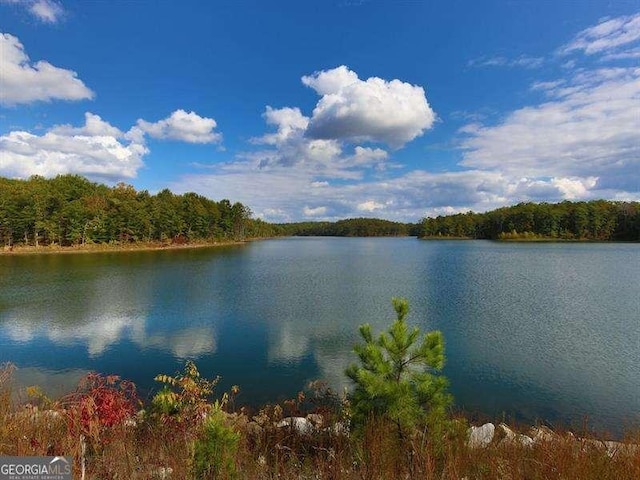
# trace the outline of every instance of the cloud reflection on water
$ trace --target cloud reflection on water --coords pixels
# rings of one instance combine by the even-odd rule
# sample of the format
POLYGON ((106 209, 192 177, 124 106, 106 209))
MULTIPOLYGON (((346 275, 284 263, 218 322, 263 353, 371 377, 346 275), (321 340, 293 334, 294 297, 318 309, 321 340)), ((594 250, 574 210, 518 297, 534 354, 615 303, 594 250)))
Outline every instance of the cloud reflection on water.
MULTIPOLYGON (((0 294, 0 299, 11 306, 8 310, 0 311, 0 330, 5 337, 19 344, 30 344, 44 339, 62 348, 82 344, 91 358, 103 356, 110 349, 130 340, 141 349, 152 348, 170 353, 177 359, 191 358, 214 353, 216 348, 216 322, 212 312, 205 312, 205 306, 195 313, 195 320, 187 325, 181 324, 170 325, 154 320, 157 315, 162 314, 167 301, 175 291, 175 285, 165 285, 158 290, 158 284, 163 284, 163 269, 153 274, 148 263, 119 267, 107 264, 88 270, 86 259, 72 259, 73 266, 60 265, 67 274, 61 275, 58 269, 36 272, 29 288, 17 283, 0 286, 4 288, 4 295, 0 294)), ((189 300, 185 299, 181 308, 186 316, 190 318, 195 307, 188 308, 189 300)))

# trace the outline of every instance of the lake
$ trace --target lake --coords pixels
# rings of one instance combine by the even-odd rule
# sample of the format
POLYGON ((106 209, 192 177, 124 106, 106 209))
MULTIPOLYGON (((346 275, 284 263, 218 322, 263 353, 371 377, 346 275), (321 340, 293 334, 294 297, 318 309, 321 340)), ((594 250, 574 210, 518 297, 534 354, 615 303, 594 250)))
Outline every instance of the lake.
POLYGON ((442 329, 446 340, 447 374, 457 406, 472 412, 529 422, 540 420, 556 425, 581 426, 586 417, 592 427, 618 434, 626 427, 640 425, 640 245, 606 243, 505 243, 485 241, 423 241, 412 238, 289 238, 254 242, 240 246, 183 250, 65 255, 0 256, 0 362, 11 361, 19 367, 17 377, 21 385, 39 384, 54 394, 70 390, 84 373, 92 370, 120 375, 137 383, 144 393, 156 387, 152 378, 159 373, 173 374, 181 369, 186 359, 194 359, 204 376, 221 375, 220 392, 237 383, 242 388, 237 402, 254 404, 291 398, 311 380, 324 379, 339 390, 348 384, 343 369, 356 359, 351 350, 358 337, 357 326, 369 321, 377 332, 393 321, 392 296, 405 296, 410 302, 409 322, 425 330, 442 329))

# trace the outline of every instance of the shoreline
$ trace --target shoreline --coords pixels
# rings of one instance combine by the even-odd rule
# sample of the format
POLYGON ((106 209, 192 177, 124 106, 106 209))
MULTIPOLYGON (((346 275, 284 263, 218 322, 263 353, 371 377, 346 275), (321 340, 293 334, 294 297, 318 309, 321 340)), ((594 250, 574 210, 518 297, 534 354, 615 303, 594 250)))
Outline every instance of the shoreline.
POLYGON ((478 240, 502 243, 595 243, 602 244, 604 243, 619 244, 640 243, 638 241, 630 240, 605 240, 583 239, 569 239, 548 237, 528 238, 498 238, 494 239, 486 238, 461 237, 457 236, 428 236, 424 237, 417 237, 418 240, 433 241, 447 240, 464 241, 474 241, 478 240))
POLYGON ((192 249, 221 247, 239 245, 243 245, 255 239, 245 239, 247 240, 211 241, 199 241, 180 244, 157 242, 140 242, 128 244, 91 244, 68 246, 53 245, 43 246, 28 246, 20 245, 11 247, 5 246, 0 249, 0 257, 5 256, 42 255, 65 254, 113 253, 129 252, 183 250, 192 249))
MULTIPOLYGON (((54 245, 36 246, 15 245, 11 247, 6 246, 0 247, 0 257, 35 255, 110 253, 179 250, 210 248, 244 245, 250 242, 287 237, 259 237, 240 240, 196 241, 182 244, 162 242, 138 242, 126 244, 91 244, 67 246, 54 245)), ((639 243, 632 241, 600 240, 580 239, 538 238, 530 238, 480 239, 469 237, 443 236, 433 236, 421 237, 412 237, 424 241, 468 241, 481 240, 510 243, 639 243)), ((340 237, 343 238, 391 238, 386 236, 379 237, 340 237)), ((412 238, 408 237, 392 237, 395 238, 412 238)))

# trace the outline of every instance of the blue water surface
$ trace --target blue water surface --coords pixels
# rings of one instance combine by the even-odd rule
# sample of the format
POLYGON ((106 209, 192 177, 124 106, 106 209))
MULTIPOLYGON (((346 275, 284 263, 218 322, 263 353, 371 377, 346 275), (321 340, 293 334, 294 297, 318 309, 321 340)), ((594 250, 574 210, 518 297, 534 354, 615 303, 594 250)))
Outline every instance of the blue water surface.
POLYGON ((60 255, 0 256, 0 362, 11 361, 19 367, 17 377, 21 385, 38 384, 54 394, 70 390, 88 370, 118 374, 137 383, 144 396, 158 389, 152 378, 159 373, 172 374, 181 369, 186 359, 194 359, 205 376, 221 375, 220 392, 236 383, 242 388, 238 401, 253 405, 290 398, 314 379, 323 379, 338 390, 348 385, 343 369, 356 359, 351 349, 358 340, 357 325, 367 322, 379 331, 393 320, 391 296, 408 297, 412 309, 408 320, 426 330, 442 329, 446 340, 447 364, 445 369, 458 407, 489 416, 528 422, 540 421, 579 428, 587 418, 592 427, 619 435, 625 428, 640 425, 640 244, 506 243, 483 241, 421 241, 414 238, 289 238, 255 242, 240 246, 184 250, 60 255))

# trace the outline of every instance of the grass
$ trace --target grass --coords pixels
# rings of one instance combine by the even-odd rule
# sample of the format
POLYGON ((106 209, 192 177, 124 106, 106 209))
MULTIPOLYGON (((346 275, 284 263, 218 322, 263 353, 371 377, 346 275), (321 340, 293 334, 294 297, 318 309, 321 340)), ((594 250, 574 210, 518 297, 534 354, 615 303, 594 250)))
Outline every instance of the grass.
MULTIPOLYGON (((12 386, 13 367, 5 364, 0 370, 0 455, 68 455, 74 457, 75 478, 82 478, 82 467, 86 479, 239 478, 262 479, 347 479, 370 480, 385 479, 492 480, 496 479, 523 480, 628 480, 640 478, 640 449, 636 448, 610 455, 596 438, 577 438, 566 432, 555 432, 551 438, 528 447, 496 437, 488 447, 472 449, 466 444, 466 419, 458 419, 458 429, 436 445, 422 431, 402 440, 398 438, 392 425, 372 418, 358 434, 334 428, 336 422, 348 422, 346 404, 324 386, 316 383, 308 392, 280 405, 269 405, 256 412, 233 411, 232 393, 213 403, 200 394, 197 388, 205 384, 197 372, 169 378, 175 387, 175 409, 170 413, 154 413, 150 407, 143 414, 133 385, 114 377, 95 375, 82 383, 77 390, 53 402, 32 389, 26 400, 18 401, 12 386), (299 433, 293 428, 276 426, 286 415, 316 413, 312 418, 318 427, 311 436, 299 433)), ((624 445, 640 444, 640 435, 634 434, 625 439, 624 445)))

